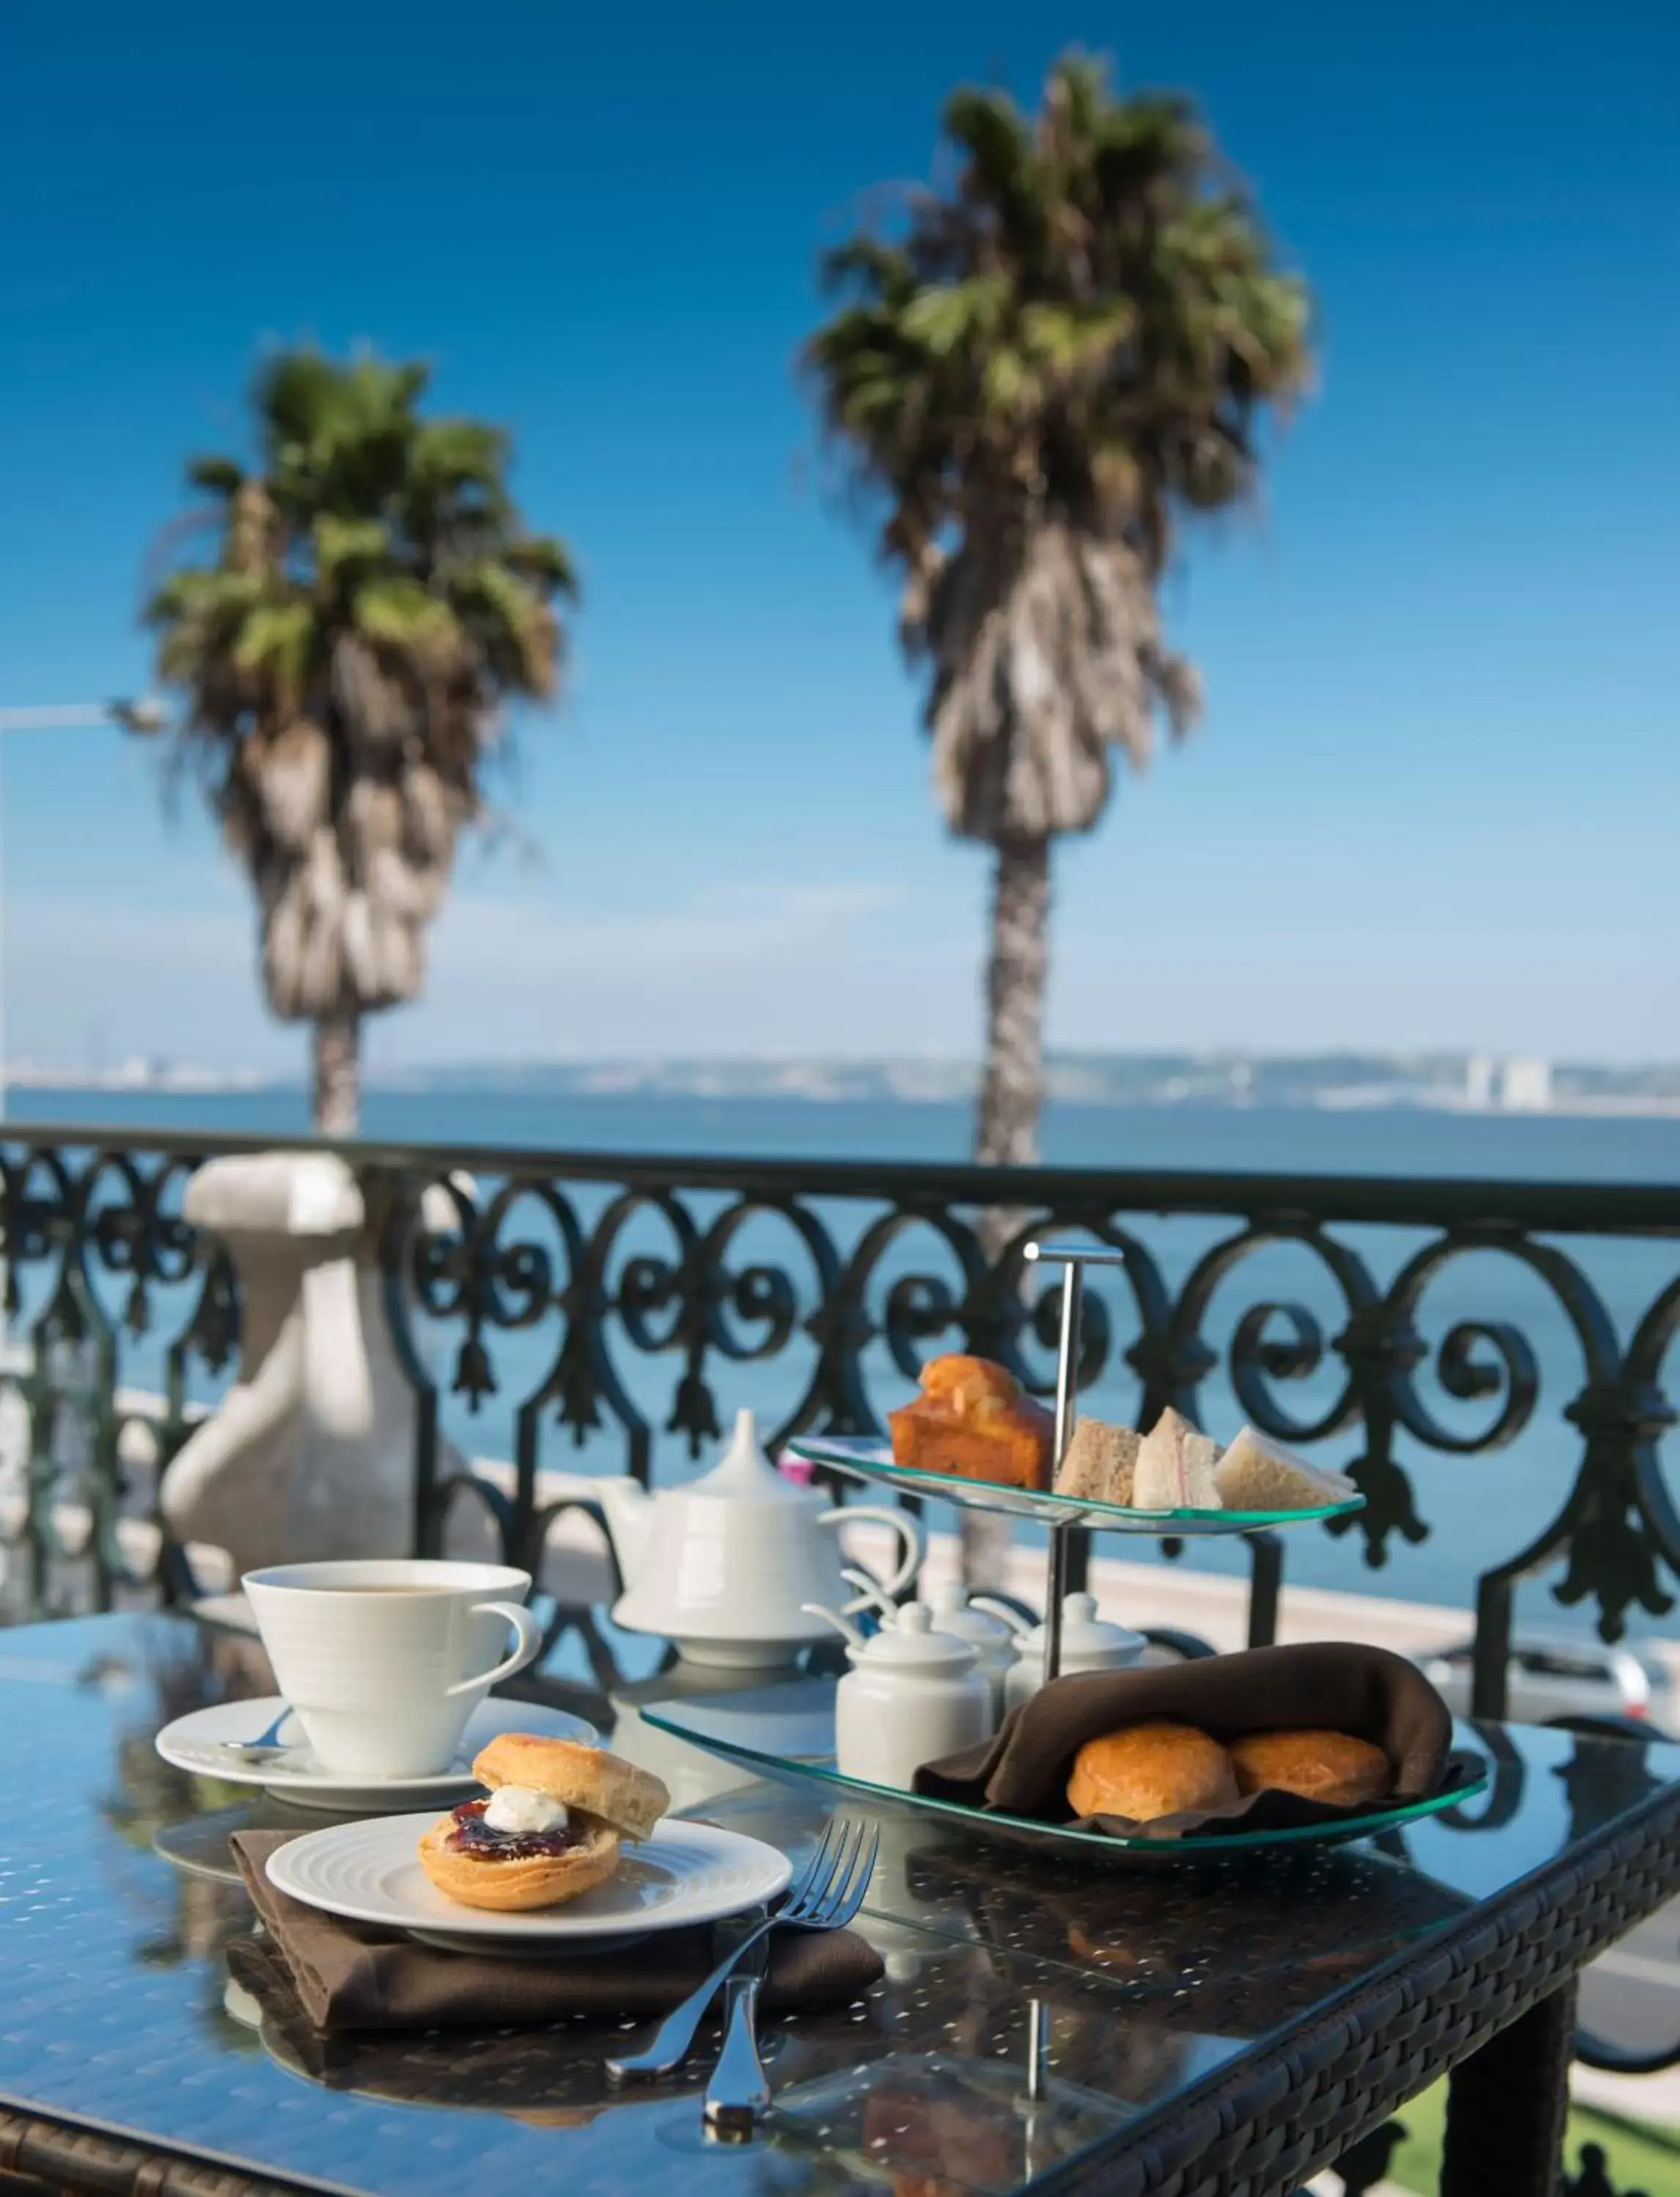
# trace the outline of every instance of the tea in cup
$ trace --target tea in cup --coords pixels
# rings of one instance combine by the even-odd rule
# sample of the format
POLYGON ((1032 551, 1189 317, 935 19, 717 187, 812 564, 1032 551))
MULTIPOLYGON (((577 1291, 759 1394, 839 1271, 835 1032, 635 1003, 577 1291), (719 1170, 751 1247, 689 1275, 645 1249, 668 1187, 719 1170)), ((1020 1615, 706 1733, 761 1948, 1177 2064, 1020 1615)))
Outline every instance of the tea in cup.
POLYGON ((294 1711, 322 1769, 361 1778, 422 1777, 449 1771, 468 1716, 495 1683, 527 1667, 542 1649, 542 1629, 524 1603, 533 1582, 522 1570, 486 1564, 411 1559, 362 1559, 277 1565, 248 1574, 241 1580, 281 1692, 294 1711), (507 1651, 510 1628, 518 1644, 507 1651))

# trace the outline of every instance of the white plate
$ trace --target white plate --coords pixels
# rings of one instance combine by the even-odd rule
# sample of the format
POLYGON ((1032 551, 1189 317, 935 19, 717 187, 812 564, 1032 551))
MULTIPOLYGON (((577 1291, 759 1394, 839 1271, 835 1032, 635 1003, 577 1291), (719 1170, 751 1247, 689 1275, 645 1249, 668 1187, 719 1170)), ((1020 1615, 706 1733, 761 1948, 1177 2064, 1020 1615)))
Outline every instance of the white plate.
POLYGON ((265 1730, 285 1705, 279 1696, 218 1704, 177 1719, 156 1736, 156 1751, 172 1766, 229 1784, 253 1785, 298 1806, 344 1813, 388 1811, 462 1797, 478 1789, 470 1767, 472 1758, 497 1734, 512 1731, 596 1744, 600 1735, 588 1723, 569 1713, 526 1702, 494 1697, 477 1706, 468 1720, 452 1769, 427 1777, 361 1780, 322 1769, 305 1742, 257 1763, 244 1757, 238 1748, 265 1730))
POLYGON ((625 1846, 620 1868, 611 1881, 554 1910, 500 1913, 464 1906, 448 1898, 424 1874, 417 1857, 418 1840, 436 1818, 433 1814, 414 1814, 332 1827, 308 1834, 275 1850, 266 1863, 268 1877, 281 1891, 308 1904, 348 1918, 405 1930, 427 1940, 490 1951, 515 1944, 550 1951, 712 1922, 776 1898, 791 1881, 791 1865, 785 1855, 756 1839, 704 1823, 667 1818, 644 1843, 625 1846))

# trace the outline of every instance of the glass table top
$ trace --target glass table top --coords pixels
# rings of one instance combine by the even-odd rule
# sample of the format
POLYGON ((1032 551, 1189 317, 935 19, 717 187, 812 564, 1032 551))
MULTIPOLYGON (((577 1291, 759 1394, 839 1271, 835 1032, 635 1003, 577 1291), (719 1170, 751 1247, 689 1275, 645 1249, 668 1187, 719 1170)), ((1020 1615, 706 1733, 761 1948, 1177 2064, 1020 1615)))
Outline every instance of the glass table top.
MULTIPOLYGON (((1520 1728, 1462 1731, 1490 1760, 1488 1787, 1457 1810, 1358 1846, 1141 1875, 1086 1872, 881 1802, 882 1861, 860 1927, 886 1962, 884 1979, 853 2007, 763 2025, 776 2109, 761 2142, 721 2148, 702 2136, 698 2098, 710 2061, 702 2049, 682 2080, 615 2096, 601 2067, 632 2025, 579 2021, 518 2032, 318 2038, 292 2012, 264 2016, 229 1983, 223 1948, 251 1928, 250 1908, 229 1871, 226 1834, 243 1823, 288 1821, 281 1805, 190 1777, 159 1760, 151 1741, 161 1723, 207 1701, 269 1690, 255 1644, 174 1618, 122 1616, 0 1632, 0 1759, 14 1800, 0 1823, 0 2100, 284 2179, 392 2197, 443 2197, 489 2180, 605 2194, 685 2183, 686 2197, 834 2197, 866 2191, 1008 2192, 1094 2144, 1344 1990, 1680 1777, 1680 1746, 1625 1744, 1520 1728), (1046 2094, 1028 2097, 1028 2053, 1034 2028, 1048 2044, 1046 2094)), ((625 1690, 615 1742, 668 1777, 681 1806, 802 1853, 826 1820, 823 1795, 769 1784, 658 1730, 641 1713, 676 1682, 649 1679, 625 1690)))

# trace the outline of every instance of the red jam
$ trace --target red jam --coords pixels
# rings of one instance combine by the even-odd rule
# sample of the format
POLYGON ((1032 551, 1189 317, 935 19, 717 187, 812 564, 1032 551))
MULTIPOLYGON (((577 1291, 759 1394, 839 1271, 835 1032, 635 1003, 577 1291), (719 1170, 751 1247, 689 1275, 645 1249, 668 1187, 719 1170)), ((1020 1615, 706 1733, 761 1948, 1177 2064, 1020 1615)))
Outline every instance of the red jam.
POLYGON ((579 1835, 572 1827, 539 1833, 508 1833, 496 1829, 482 1821, 488 1800, 480 1799, 462 1803, 451 1812, 457 1828, 447 1842, 454 1849, 483 1860, 507 1860, 560 1855, 577 1842, 579 1835))

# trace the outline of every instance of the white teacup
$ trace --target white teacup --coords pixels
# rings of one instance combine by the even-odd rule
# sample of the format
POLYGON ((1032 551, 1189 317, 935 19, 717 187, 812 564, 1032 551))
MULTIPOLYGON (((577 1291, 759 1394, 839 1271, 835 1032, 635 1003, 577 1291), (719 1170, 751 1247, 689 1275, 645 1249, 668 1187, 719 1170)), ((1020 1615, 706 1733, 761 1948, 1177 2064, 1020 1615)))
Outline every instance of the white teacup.
POLYGON ((468 1716, 493 1684, 531 1663, 542 1646, 542 1627, 523 1604, 533 1582, 524 1571, 485 1564, 403 1559, 370 1559, 279 1565, 246 1574, 242 1580, 281 1692, 298 1714, 317 1760, 327 1770, 366 1777, 424 1777, 449 1769, 468 1716), (513 1653, 502 1654, 510 1626, 518 1638, 513 1653))

